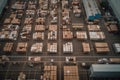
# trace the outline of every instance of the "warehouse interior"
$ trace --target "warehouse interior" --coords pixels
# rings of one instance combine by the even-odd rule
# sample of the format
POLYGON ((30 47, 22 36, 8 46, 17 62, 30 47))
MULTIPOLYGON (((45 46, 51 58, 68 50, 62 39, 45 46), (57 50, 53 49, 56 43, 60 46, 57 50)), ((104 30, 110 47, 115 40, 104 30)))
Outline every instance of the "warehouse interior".
POLYGON ((0 0, 0 80, 69 80, 120 80, 120 23, 120 7, 119 9, 120 0, 0 0))

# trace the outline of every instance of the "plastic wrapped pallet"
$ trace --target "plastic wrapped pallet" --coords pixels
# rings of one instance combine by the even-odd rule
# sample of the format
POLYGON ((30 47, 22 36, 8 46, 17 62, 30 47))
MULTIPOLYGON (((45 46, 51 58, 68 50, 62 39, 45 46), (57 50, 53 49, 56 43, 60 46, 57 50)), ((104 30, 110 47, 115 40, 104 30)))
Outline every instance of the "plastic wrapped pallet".
POLYGON ((31 48, 31 52, 36 52, 34 53, 42 52, 43 47, 43 43, 36 43, 34 44, 33 44, 31 48))
POLYGON ((37 39, 41 40, 44 40, 44 32, 36 32, 34 33, 33 34, 33 39, 35 40, 39 40, 37 39))
POLYGON ((87 39, 87 33, 84 31, 82 31, 78 32, 80 31, 76 32, 77 39, 83 40, 87 39))
POLYGON ((47 46, 47 51, 51 53, 57 53, 57 43, 48 43, 47 46))
POLYGON ((48 39, 51 40, 57 40, 57 31, 50 31, 48 34, 48 39))
POLYGON ((15 40, 17 39, 19 26, 17 25, 7 25, 9 26, 5 26, 9 29, 5 29, 1 31, 0 35, 0 39, 4 39, 15 40))
POLYGON ((90 38, 92 40, 104 40, 105 38, 105 36, 103 32, 89 32, 90 38))
POLYGON ((73 51, 73 44, 70 42, 63 44, 63 52, 66 53, 72 53, 73 51))
POLYGON ((115 43, 114 42, 113 47, 116 53, 120 53, 120 43, 115 43))

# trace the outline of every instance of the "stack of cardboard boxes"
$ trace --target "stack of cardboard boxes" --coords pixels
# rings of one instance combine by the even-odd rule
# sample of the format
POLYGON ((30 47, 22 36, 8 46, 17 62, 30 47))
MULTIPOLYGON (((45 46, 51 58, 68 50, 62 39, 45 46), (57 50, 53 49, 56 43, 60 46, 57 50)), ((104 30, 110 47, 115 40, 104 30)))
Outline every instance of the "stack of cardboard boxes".
POLYGON ((73 51, 73 46, 72 42, 68 42, 64 44, 63 45, 63 53, 72 53, 73 51))
POLYGON ((31 52, 35 53, 42 52, 43 48, 43 43, 36 43, 32 45, 31 48, 31 52))
POLYGON ((26 53, 27 51, 28 43, 26 42, 19 42, 17 46, 17 47, 16 51, 22 53, 26 53))
POLYGON ((57 43, 48 43, 47 46, 48 47, 47 50, 49 53, 57 53, 57 43))

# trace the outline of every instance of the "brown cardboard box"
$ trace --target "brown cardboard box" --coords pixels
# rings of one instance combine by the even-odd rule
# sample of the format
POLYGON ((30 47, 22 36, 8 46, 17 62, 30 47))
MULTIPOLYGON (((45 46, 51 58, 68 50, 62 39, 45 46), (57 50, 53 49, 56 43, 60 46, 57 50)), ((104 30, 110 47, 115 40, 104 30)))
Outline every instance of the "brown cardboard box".
POLYGON ((82 23, 73 23, 72 26, 74 29, 80 29, 84 27, 84 24, 82 23))
POLYGON ((37 32, 33 33, 33 39, 36 40, 44 40, 44 32, 37 32))
POLYGON ((38 52, 42 52, 43 47, 43 43, 36 43, 32 45, 31 48, 31 52, 38 53, 38 52))
POLYGON ((45 23, 45 19, 43 18, 37 18, 36 21, 37 24, 44 24, 45 23))
POLYGON ((33 23, 33 19, 31 18, 25 18, 24 24, 32 24, 33 23))
POLYGON ((50 53, 57 53, 57 43, 48 43, 47 46, 47 51, 50 53))
POLYGON ((16 51, 19 52, 26 52, 27 50, 28 44, 25 42, 22 42, 18 43, 16 51))
POLYGON ((11 52, 13 47, 13 43, 6 43, 3 49, 3 51, 7 52, 11 52))
POLYGON ((64 66, 64 80, 69 80, 67 79, 72 80, 79 80, 78 70, 77 66, 64 66))
POLYGON ((84 42, 82 43, 83 51, 83 52, 87 53, 85 52, 90 52, 90 47, 89 43, 84 42))
POLYGON ((11 23, 14 24, 20 24, 20 20, 16 18, 15 18, 13 19, 12 19, 11 23))
POLYGON ((84 31, 77 31, 76 33, 77 39, 84 40, 88 39, 87 38, 87 33, 84 31))
POLYGON ((72 31, 63 31, 63 39, 72 39, 73 38, 73 34, 72 31))
POLYGON ((45 30, 45 26, 43 25, 35 25, 35 31, 44 31, 45 30))
POLYGON ((93 40, 104 40, 105 39, 105 35, 104 32, 98 31, 100 32, 96 32, 90 31, 92 32, 89 32, 90 39, 93 40))
POLYGON ((95 45, 96 52, 99 53, 109 52, 110 50, 108 44, 104 42, 96 42, 95 45))
POLYGON ((53 31, 57 30, 57 25, 49 25, 49 31, 53 31))
POLYGON ((100 31, 101 30, 99 25, 88 25, 88 30, 91 31, 100 31))
POLYGON ((4 24, 10 24, 11 23, 11 19, 10 18, 6 18, 4 21, 4 24))

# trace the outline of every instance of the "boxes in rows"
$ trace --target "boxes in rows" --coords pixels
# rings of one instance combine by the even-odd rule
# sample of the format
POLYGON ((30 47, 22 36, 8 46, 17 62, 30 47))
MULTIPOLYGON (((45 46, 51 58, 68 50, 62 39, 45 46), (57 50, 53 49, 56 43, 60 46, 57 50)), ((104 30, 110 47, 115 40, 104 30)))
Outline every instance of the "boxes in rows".
POLYGON ((64 80, 69 80, 67 79, 72 80, 79 80, 78 67, 79 66, 64 66, 64 80))
POLYGON ((104 40, 106 38, 104 32, 98 31, 100 32, 89 32, 90 39, 93 40, 104 40))
POLYGON ((90 44, 86 42, 83 42, 82 45, 84 54, 85 53, 89 53, 91 51, 90 46, 90 44))
POLYGON ((88 36, 87 38, 87 33, 84 31, 77 31, 76 34, 77 39, 82 40, 87 40, 88 36))
POLYGON ((63 39, 72 39, 73 37, 73 32, 71 31, 63 31, 63 39))
POLYGON ((77 30, 77 29, 81 29, 85 26, 84 25, 83 23, 72 23, 72 27, 77 30))
POLYGON ((57 31, 57 25, 49 25, 49 31, 57 31))
POLYGON ((3 29, 2 30, 0 33, 0 39, 3 40, 17 40, 18 35, 18 31, 19 27, 18 25, 6 25, 8 26, 3 26, 7 28, 3 29))
POLYGON ((13 19, 9 18, 6 18, 4 22, 4 24, 14 24, 19 25, 21 21, 20 19, 16 18, 11 18, 13 19))
POLYGON ((36 32, 34 33, 33 34, 33 40, 44 40, 44 32, 36 32))
POLYGON ((35 25, 35 31, 45 31, 45 26, 43 25, 35 25))
POLYGON ((105 53, 110 52, 109 46, 108 43, 104 42, 96 42, 95 44, 95 48, 97 53, 105 53))
POLYGON ((48 34, 48 39, 51 40, 57 40, 57 31, 49 31, 48 34))
POLYGON ((6 43, 3 49, 3 51, 8 52, 12 52, 13 47, 13 43, 6 43))
POLYGON ((63 46, 63 53, 72 53, 73 51, 73 43, 71 42, 66 42, 68 43, 64 43, 63 46))
POLYGON ((50 66, 51 65, 45 65, 44 70, 43 78, 41 79, 47 80, 48 79, 53 80, 57 80, 57 66, 56 65, 52 66, 54 65, 50 66))
POLYGON ((50 53, 57 53, 57 43, 48 43, 47 46, 47 51, 50 53))

